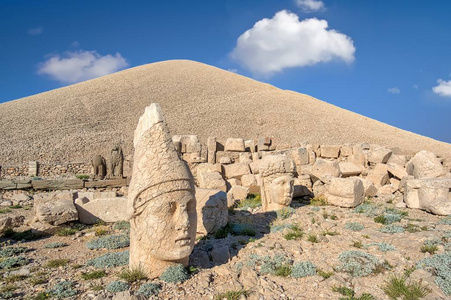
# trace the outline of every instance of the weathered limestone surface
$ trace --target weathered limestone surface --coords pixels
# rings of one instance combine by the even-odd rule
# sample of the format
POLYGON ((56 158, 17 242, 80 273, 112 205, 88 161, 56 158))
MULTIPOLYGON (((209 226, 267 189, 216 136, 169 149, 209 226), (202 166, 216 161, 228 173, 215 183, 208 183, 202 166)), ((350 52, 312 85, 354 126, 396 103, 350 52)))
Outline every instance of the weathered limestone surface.
POLYGON ((235 178, 239 179, 244 175, 250 174, 251 172, 250 171, 249 164, 243 163, 234 163, 236 164, 224 165, 223 168, 225 177, 229 179, 231 178, 235 178))
POLYGON ((359 167, 351 162, 340 162, 339 164, 339 168, 343 177, 357 176, 358 175, 362 173, 362 169, 363 168, 359 167))
POLYGON ((432 178, 436 178, 444 175, 447 173, 443 166, 438 159, 434 153, 427 151, 420 151, 413 157, 411 161, 413 170, 413 175, 415 179, 432 178))
POLYGON ((380 163, 376 164, 375 168, 368 173, 367 179, 371 180, 376 186, 383 185, 384 185, 389 181, 388 168, 386 164, 385 164, 380 163))
MULTIPOLYGON (((133 171, 129 191, 127 207, 131 225, 130 234, 130 268, 137 268, 141 267, 150 279, 161 275, 168 266, 180 263, 187 266, 195 242, 197 222, 196 202, 194 192, 194 179, 186 163, 181 160, 172 140, 164 117, 158 104, 154 103, 147 107, 140 118, 134 136, 134 146, 135 150, 133 171)), ((186 145, 182 139, 181 144, 186 145)))
POLYGON ((408 175, 404 167, 398 164, 393 162, 388 162, 387 165, 388 172, 398 179, 402 179, 403 177, 408 175))
POLYGON ((225 192, 218 190, 212 189, 208 189, 196 188, 196 202, 197 217, 197 234, 204 234, 213 233, 220 228, 224 226, 228 223, 228 218, 227 195, 225 192))
POLYGON ((293 197, 294 189, 294 185, 293 178, 295 170, 295 165, 291 158, 284 155, 272 155, 264 157, 260 163, 260 174, 262 183, 261 186, 261 194, 263 211, 272 211, 279 210, 290 205, 293 197))
POLYGON ((226 141, 225 147, 225 151, 239 152, 243 152, 245 151, 245 147, 244 140, 241 138, 228 138, 226 141))
POLYGON ((378 189, 374 186, 373 182, 367 179, 360 177, 350 177, 352 178, 356 178, 362 181, 362 183, 364 187, 364 196, 373 197, 377 195, 378 191, 378 189))
POLYGON ((200 188, 211 189, 217 189, 225 192, 227 191, 226 182, 223 178, 219 172, 215 171, 213 172, 198 172, 198 177, 197 177, 199 185, 200 188))
POLYGON ((74 200, 75 192, 56 192, 54 193, 46 193, 38 194, 34 195, 34 209, 36 220, 42 223, 56 226, 72 221, 78 220, 78 213, 74 204, 74 200))
POLYGON ((384 147, 374 146, 373 148, 372 146, 368 155, 368 160, 369 162, 374 164, 381 163, 387 163, 388 160, 392 154, 392 151, 389 149, 384 147))
POLYGON ((341 146, 337 145, 321 145, 320 148, 321 157, 328 158, 338 158, 339 156, 341 146))
POLYGON ((362 181, 356 178, 332 178, 330 184, 326 185, 327 192, 325 194, 326 199, 330 204, 342 207, 354 207, 364 202, 364 187, 362 181))
POLYGON ((9 216, 3 216, 1 217, 0 218, 0 233, 8 229, 21 226, 24 224, 25 218, 24 216, 17 216, 13 217, 9 216))
POLYGON ((341 173, 338 162, 334 161, 330 161, 322 159, 318 159, 313 166, 312 171, 312 175, 316 178, 324 182, 326 181, 325 177, 327 176, 338 177, 342 174, 341 173))
POLYGON ((418 179, 406 180, 404 188, 404 201, 409 208, 421 209, 440 215, 447 215, 451 214, 451 196, 450 192, 451 188, 451 178, 440 178, 436 179, 418 179))
POLYGON ((126 210, 124 208, 127 203, 127 198, 123 197, 100 198, 90 199, 85 196, 80 197, 80 193, 79 196, 75 201, 75 206, 78 212, 79 222, 86 224, 94 224, 100 220, 107 222, 115 222, 127 220, 128 218, 126 210))

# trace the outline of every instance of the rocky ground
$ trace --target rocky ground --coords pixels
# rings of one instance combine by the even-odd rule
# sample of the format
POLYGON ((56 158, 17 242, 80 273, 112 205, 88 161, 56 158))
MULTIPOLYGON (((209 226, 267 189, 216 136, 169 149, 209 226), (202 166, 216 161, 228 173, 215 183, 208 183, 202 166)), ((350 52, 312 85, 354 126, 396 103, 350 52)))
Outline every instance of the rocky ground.
MULTIPOLYGON (((109 256, 103 263, 119 266, 96 268, 91 260, 108 253, 120 253, 128 248, 89 250, 104 245, 96 240, 110 237, 106 245, 113 248, 127 245, 127 239, 114 239, 110 236, 127 236, 127 223, 86 225, 75 223, 67 225, 51 235, 41 237, 23 227, 4 233, 1 239, 0 260, 0 298, 23 299, 46 299, 66 297, 70 299, 129 299, 133 298, 180 299, 388 299, 398 291, 411 291, 410 298, 403 298, 400 294, 398 299, 419 299, 423 293, 425 299, 450 299, 451 257, 451 218, 434 216, 423 211, 395 207, 401 199, 385 198, 372 198, 354 210, 329 206, 318 198, 314 201, 294 200, 291 209, 276 213, 262 213, 255 199, 229 211, 229 225, 212 236, 199 236, 191 258, 188 279, 183 282, 174 283, 170 281, 184 278, 185 274, 173 274, 162 279, 140 279, 138 274, 123 274, 124 262, 118 257, 109 256), (147 296, 137 294, 144 283, 154 283, 148 286, 147 296), (110 285, 113 281, 128 281, 132 282, 129 287, 117 283, 110 285), (110 290, 126 289, 115 293, 110 290)), ((0 211, 2 215, 23 215, 30 219, 30 203, 23 202, 12 208, 3 205, 0 211)))

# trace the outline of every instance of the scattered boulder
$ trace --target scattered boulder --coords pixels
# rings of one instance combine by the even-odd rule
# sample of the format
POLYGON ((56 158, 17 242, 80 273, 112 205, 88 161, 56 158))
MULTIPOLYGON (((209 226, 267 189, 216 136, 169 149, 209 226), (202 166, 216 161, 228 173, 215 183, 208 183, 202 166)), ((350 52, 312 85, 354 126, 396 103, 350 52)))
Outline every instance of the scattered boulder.
POLYGON ((239 179, 244 175, 251 174, 250 169, 248 164, 242 163, 234 163, 236 164, 224 165, 223 166, 223 172, 225 176, 227 179, 231 178, 235 178, 239 179))
POLYGON ((74 200, 75 192, 55 192, 53 193, 44 193, 38 194, 34 196, 34 207, 35 217, 39 222, 56 226, 72 221, 78 220, 78 212, 74 204, 74 200))
POLYGON ((447 173, 440 161, 435 154, 429 151, 420 151, 413 157, 411 161, 412 165, 411 167, 413 170, 412 174, 416 179, 431 178, 435 178, 443 176, 447 173))
POLYGON ((387 168, 388 172, 398 179, 402 179, 403 177, 408 175, 407 172, 404 167, 393 162, 389 162, 391 163, 387 163, 387 168))
POLYGON ((373 170, 369 171, 369 172, 366 178, 372 181, 376 186, 380 185, 384 185, 389 181, 388 168, 386 164, 378 163, 373 170))
POLYGON ((370 152, 368 154, 368 162, 373 163, 371 164, 386 163, 392 154, 392 150, 389 149, 384 147, 376 146, 374 146, 370 148, 370 152))
POLYGON ((421 209, 440 215, 451 215, 451 197, 450 193, 451 185, 451 178, 440 178, 438 179, 418 179, 406 180, 404 188, 404 201, 409 208, 421 209))
POLYGON ((0 233, 5 231, 6 229, 18 227, 22 226, 24 224, 25 218, 24 216, 4 216, 0 217, 0 233))
POLYGON ((75 206, 78 213, 79 221, 84 224, 94 224, 100 220, 107 222, 115 222, 127 220, 128 218, 125 208, 127 201, 127 197, 100 198, 93 200, 84 197, 82 198, 78 197, 75 201, 75 206))
POLYGON ((338 158, 339 156, 341 146, 337 145, 320 145, 320 156, 324 158, 338 158))

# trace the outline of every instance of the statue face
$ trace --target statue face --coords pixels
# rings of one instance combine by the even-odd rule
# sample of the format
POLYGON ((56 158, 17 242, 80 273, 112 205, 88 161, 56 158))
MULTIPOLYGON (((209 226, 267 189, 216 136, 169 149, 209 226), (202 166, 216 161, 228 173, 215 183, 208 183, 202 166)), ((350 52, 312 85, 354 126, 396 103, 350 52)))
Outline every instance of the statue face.
MULTIPOLYGON (((195 197, 188 191, 173 191, 157 197, 149 201, 148 205, 144 210, 142 214, 138 216, 139 220, 140 228, 137 228, 139 238, 143 243, 148 244, 151 256, 157 259, 169 261, 178 260, 189 256, 192 251, 195 242, 197 219, 195 197)), ((149 197, 149 190, 143 192, 140 196, 144 198, 149 197)))
POLYGON ((275 178, 270 184, 269 187, 269 193, 271 200, 274 204, 277 204, 285 206, 289 206, 292 200, 294 190, 294 186, 293 177, 290 175, 286 175, 275 178))

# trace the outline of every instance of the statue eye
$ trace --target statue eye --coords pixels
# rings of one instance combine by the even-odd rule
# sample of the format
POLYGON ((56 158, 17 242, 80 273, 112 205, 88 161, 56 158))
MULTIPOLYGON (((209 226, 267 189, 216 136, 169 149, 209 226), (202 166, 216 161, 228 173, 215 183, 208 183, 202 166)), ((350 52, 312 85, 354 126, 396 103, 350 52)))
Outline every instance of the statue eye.
POLYGON ((172 201, 168 203, 168 210, 170 213, 174 213, 176 209, 176 202, 174 201, 172 201))

